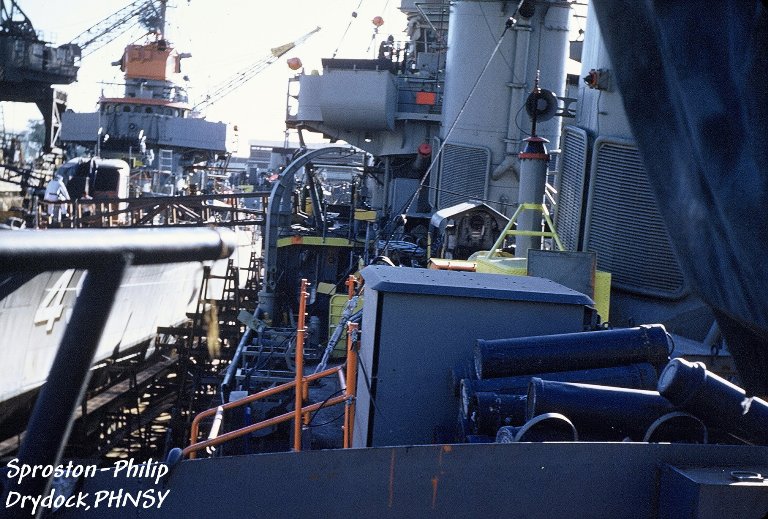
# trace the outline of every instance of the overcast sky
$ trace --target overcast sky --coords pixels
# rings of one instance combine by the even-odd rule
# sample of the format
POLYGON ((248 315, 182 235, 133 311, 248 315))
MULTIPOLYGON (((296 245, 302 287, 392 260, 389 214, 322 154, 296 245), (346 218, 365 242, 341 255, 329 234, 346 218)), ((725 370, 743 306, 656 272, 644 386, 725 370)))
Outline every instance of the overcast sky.
MULTIPOLYGON (((287 80, 294 74, 286 65, 286 57, 300 57, 307 71, 321 68, 320 58, 330 57, 338 47, 337 57, 374 57, 379 41, 391 34, 400 40, 407 21, 398 8, 398 0, 170 0, 167 16, 169 38, 180 52, 191 52, 192 58, 182 61, 183 73, 190 77, 190 95, 193 100, 246 66, 266 56, 271 48, 291 41, 320 25, 321 31, 237 90, 213 105, 206 113, 206 119, 237 124, 240 130, 241 150, 247 149, 247 140, 254 139, 282 141, 283 137, 287 80), (379 14, 385 21, 373 44, 374 26, 371 20, 379 14), (351 26, 343 40, 341 39, 351 20, 351 26)), ((67 42, 96 23, 129 4, 131 0, 67 0, 53 3, 49 0, 16 0, 44 39, 58 45, 67 42)), ((116 88, 108 84, 122 82, 122 73, 109 63, 119 59, 126 44, 135 41, 143 41, 141 29, 137 28, 83 59, 77 83, 61 88, 69 93, 69 107, 77 111, 95 111, 100 91, 116 88)), ((28 118, 40 118, 34 105, 3 103, 6 129, 24 130, 28 118)))

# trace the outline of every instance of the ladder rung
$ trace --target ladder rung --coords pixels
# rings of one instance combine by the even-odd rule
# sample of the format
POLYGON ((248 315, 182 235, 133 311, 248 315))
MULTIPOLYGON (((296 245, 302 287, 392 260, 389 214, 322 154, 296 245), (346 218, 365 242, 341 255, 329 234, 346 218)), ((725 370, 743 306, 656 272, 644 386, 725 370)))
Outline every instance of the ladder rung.
POLYGON ((183 326, 173 327, 175 326, 170 326, 168 327, 157 327, 156 331, 158 334, 171 335, 189 335, 191 328, 183 326))
POLYGON ((525 231, 511 230, 513 231, 508 231, 507 235, 526 236, 532 236, 553 237, 554 233, 547 231, 525 231))

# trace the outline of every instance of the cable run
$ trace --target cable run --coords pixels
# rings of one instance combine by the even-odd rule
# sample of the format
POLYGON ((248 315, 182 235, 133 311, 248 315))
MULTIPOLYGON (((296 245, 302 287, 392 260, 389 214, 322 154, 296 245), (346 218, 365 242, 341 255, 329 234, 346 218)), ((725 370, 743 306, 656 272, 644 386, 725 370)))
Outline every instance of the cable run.
MULTIPOLYGON (((437 162, 437 158, 439 157, 448 141, 458 121, 461 117, 469 101, 473 96, 481 80, 486 72, 504 40, 505 36, 514 23, 514 18, 510 17, 505 25, 505 27, 494 49, 474 83, 467 97, 464 101, 457 115, 438 150, 421 179, 418 187, 408 200, 401 210, 393 216, 389 223, 382 227, 382 235, 386 228, 395 223, 397 219, 403 214, 407 214, 422 188, 424 188, 426 180, 437 162)), ((389 234, 383 250, 385 250, 394 232, 395 227, 393 227, 389 234)), ((381 238, 377 237, 377 241, 381 238)))
POLYGON ((351 14, 352 17, 349 22, 345 30, 342 35, 340 40, 337 46, 332 55, 332 59, 336 57, 340 47, 344 40, 352 24, 357 17, 361 6, 364 0, 360 0, 358 4, 356 9, 351 14))
POLYGON ((437 161, 436 158, 440 156, 459 120, 462 116, 469 101, 473 96, 480 82, 496 55, 502 43, 507 32, 512 25, 510 18, 505 26, 505 28, 494 49, 483 68, 481 72, 475 81, 467 97, 464 101, 456 117, 450 127, 438 150, 434 160, 430 164, 422 178, 416 192, 411 196, 404 212, 405 215, 411 207, 419 192, 423 188, 429 174, 437 161))

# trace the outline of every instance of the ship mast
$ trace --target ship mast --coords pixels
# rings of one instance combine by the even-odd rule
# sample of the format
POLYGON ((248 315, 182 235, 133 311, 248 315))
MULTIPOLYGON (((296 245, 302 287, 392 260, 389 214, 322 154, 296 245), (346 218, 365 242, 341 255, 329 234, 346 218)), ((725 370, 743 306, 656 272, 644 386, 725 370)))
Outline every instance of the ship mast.
POLYGON ((165 39, 165 30, 166 12, 167 0, 159 0, 160 7, 159 18, 159 35, 160 39, 165 39))

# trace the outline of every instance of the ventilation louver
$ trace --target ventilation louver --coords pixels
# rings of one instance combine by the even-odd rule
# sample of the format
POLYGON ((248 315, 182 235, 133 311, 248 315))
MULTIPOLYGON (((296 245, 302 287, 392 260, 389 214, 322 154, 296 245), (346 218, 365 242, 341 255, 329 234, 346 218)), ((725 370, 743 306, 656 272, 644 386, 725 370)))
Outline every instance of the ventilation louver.
POLYGON ((585 130, 571 126, 563 128, 561 140, 561 152, 557 182, 558 202, 555 212, 554 223, 560 238, 567 250, 578 251, 580 234, 581 230, 587 158, 588 140, 585 130))
POLYGON ((598 268, 611 272, 613 286, 644 295, 674 299, 686 295, 682 274, 670 245, 669 237, 660 216, 636 146, 630 142, 599 138, 594 144, 585 236, 585 250, 597 252, 598 268))
POLYGON ((440 175, 438 184, 439 188, 437 198, 439 209, 452 206, 473 199, 485 199, 488 174, 490 165, 490 150, 482 147, 475 147, 453 144, 446 144, 442 151, 440 159, 440 175))

